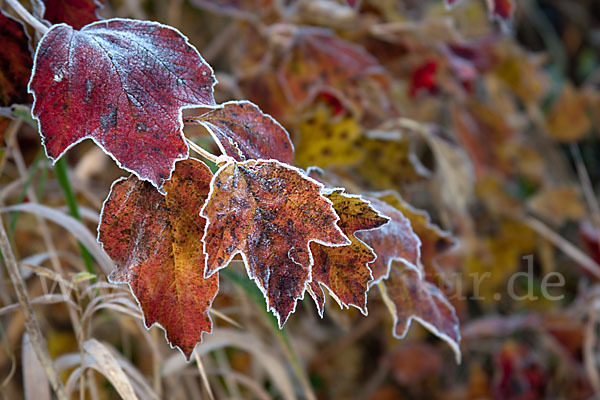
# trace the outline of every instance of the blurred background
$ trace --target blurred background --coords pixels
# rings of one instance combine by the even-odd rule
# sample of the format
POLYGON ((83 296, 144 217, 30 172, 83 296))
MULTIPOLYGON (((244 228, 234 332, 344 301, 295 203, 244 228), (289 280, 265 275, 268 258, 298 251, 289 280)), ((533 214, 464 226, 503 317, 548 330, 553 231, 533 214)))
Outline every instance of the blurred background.
MULTIPOLYGON (((44 207, 2 214, 52 357, 74 398, 107 399, 120 397, 109 379, 111 365, 92 366, 83 353, 101 351, 88 345, 91 338, 100 341, 117 364, 140 398, 188 399, 193 398, 442 399, 592 399, 600 395, 600 352, 598 340, 600 293, 600 208, 597 189, 600 178, 600 4, 598 0, 454 0, 451 8, 441 0, 189 0, 123 0, 104 3, 97 11, 99 16, 155 20, 179 28, 213 68, 219 82, 214 91, 218 102, 248 98, 288 129, 296 148, 296 167, 320 166, 322 178, 353 193, 393 191, 422 213, 410 219, 422 242, 422 260, 429 279, 452 303, 460 321, 462 360, 458 365, 450 346, 414 322, 404 340, 392 337, 394 321, 376 286, 368 292, 368 317, 353 308, 343 311, 328 297, 322 320, 307 295, 281 331, 275 327, 262 299, 238 261, 220 279, 221 289, 213 305, 215 332, 206 336, 191 364, 166 344, 161 328, 145 329, 136 303, 126 287, 109 284, 97 265, 94 274, 85 269, 88 260, 78 244, 95 237, 100 209, 114 179, 125 174, 90 141, 84 141, 67 154, 59 172, 43 154, 38 133, 29 120, 27 106, 12 107, 3 123, 5 146, 1 159, 0 206, 32 204, 57 210, 62 214, 51 218, 44 207), (75 201, 82 223, 66 219, 75 201), (63 177, 68 177, 73 194, 65 196, 63 177), (61 279, 71 283, 72 291, 60 286, 61 279)), ((24 331, 24 320, 4 268, 0 271, 0 398, 8 400, 50 394, 24 331)), ((215 153, 219 151, 205 131, 195 126, 185 126, 186 136, 215 153)), ((81 25, 94 20, 96 5, 83 1, 71 14, 81 25)))

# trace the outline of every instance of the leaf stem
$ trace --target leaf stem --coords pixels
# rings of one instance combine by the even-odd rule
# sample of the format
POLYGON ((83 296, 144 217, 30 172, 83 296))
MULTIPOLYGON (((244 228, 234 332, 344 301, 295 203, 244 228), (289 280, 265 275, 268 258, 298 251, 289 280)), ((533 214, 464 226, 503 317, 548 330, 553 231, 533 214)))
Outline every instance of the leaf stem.
POLYGON ((197 153, 203 157, 207 159, 216 164, 217 164, 218 160, 218 157, 211 153, 207 151, 189 139, 187 137, 186 140, 190 148, 197 153))
POLYGON ((45 34, 49 29, 48 27, 36 18, 16 0, 5 0, 6 3, 10 5, 10 6, 24 21, 30 25, 36 30, 42 34, 45 34))

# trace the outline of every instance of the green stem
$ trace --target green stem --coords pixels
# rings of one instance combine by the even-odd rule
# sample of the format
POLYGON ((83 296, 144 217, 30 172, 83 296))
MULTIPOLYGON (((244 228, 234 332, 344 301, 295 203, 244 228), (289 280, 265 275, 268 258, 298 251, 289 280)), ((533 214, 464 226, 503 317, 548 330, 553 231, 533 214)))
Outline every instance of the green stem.
MULTIPOLYGON (((60 185, 65 195, 66 202, 70 212, 73 217, 78 220, 81 221, 78 204, 71 186, 68 176, 66 162, 64 158, 60 158, 55 164, 55 174, 60 185)), ((80 249, 82 258, 84 262, 87 272, 91 274, 95 274, 92 257, 87 248, 80 242, 78 242, 80 249)))

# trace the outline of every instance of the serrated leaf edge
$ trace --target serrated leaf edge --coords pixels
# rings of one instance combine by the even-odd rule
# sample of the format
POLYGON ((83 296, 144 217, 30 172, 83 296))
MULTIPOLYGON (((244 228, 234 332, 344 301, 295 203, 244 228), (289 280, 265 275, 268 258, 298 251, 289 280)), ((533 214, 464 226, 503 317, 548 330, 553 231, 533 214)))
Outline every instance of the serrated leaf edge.
MULTIPOLYGON (((307 285, 312 281, 312 267, 314 264, 314 259, 310 247, 311 242, 319 243, 326 246, 335 247, 345 246, 352 243, 337 225, 339 218, 333 207, 333 203, 328 199, 323 196, 322 197, 329 205, 331 210, 337 217, 333 224, 340 235, 347 239, 347 243, 343 244, 330 243, 316 239, 309 239, 306 244, 309 259, 308 272, 308 277, 305 283, 300 297, 296 298, 293 309, 283 321, 282 318, 273 307, 270 307, 267 293, 260 285, 257 277, 251 277, 251 273, 248 261, 245 254, 240 250, 235 251, 214 270, 208 277, 206 273, 208 267, 206 258, 204 273, 205 278, 209 277, 220 270, 227 267, 234 257, 238 254, 242 257, 248 277, 254 281, 264 297, 267 305, 267 311, 271 311, 278 321, 279 328, 282 329, 289 316, 295 313, 298 302, 303 300, 307 285)), ((215 172, 211 181, 209 193, 205 204, 200 211, 200 216, 206 219, 207 221, 202 239, 204 253, 206 254, 206 245, 205 240, 210 222, 210 218, 204 215, 204 211, 214 191, 214 182, 219 172, 233 164, 243 164, 249 161, 254 162, 273 162, 284 168, 292 170, 303 176, 303 178, 318 186, 322 190, 325 185, 308 176, 303 170, 298 168, 274 159, 258 159, 241 162, 228 162, 222 166, 215 172)), ((293 263, 303 266, 289 257, 289 252, 296 247, 293 247, 288 250, 288 256, 293 263)))

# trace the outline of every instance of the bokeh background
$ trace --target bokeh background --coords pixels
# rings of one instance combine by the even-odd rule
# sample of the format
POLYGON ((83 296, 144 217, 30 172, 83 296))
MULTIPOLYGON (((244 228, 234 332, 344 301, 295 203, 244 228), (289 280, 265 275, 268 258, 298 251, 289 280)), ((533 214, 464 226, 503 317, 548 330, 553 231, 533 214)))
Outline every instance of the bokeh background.
MULTIPOLYGON (((328 297, 323 320, 307 295, 282 332, 273 326, 273 319, 239 263, 232 264, 214 304, 215 331, 198 349, 198 358, 189 363, 167 345, 160 328, 145 329, 135 302, 127 288, 108 284, 103 274, 87 274, 77 240, 85 240, 69 219, 46 220, 45 212, 6 212, 3 217, 50 351, 74 397, 97 399, 119 398, 104 370, 87 369, 84 342, 92 338, 104 343, 142 398, 210 398, 208 386, 215 398, 423 399, 591 399, 600 394, 598 319, 600 292, 600 206, 597 189, 600 176, 600 3, 596 0, 461 0, 449 10, 443 0, 281 1, 273 0, 109 1, 97 10, 99 16, 156 20, 180 29, 214 68, 219 84, 215 87, 217 102, 248 98, 282 123, 294 140, 297 167, 319 166, 328 182, 346 187, 352 193, 395 191, 410 205, 427 212, 431 222, 413 219, 413 227, 423 242, 423 257, 429 277, 451 301, 460 320, 462 361, 458 365, 451 348, 415 321, 404 340, 392 336, 393 319, 376 286, 368 292, 368 317, 354 309, 342 310, 328 297), (67 297, 53 281, 73 281, 75 289, 67 297), (543 291, 550 273, 560 285, 543 291)), ((0 177, 1 207, 24 203, 50 207, 66 215, 70 212, 55 167, 45 158, 38 134, 27 119, 27 107, 9 109, 0 177)), ((26 395, 47 396, 47 384, 24 333, 24 319, 3 266, 0 273, 0 399, 18 399, 26 395)), ((124 175, 102 151, 86 140, 68 153, 65 166, 85 228, 94 236, 101 206, 113 180, 124 175)), ((204 148, 219 152, 205 131, 186 125, 185 133, 204 148)))

